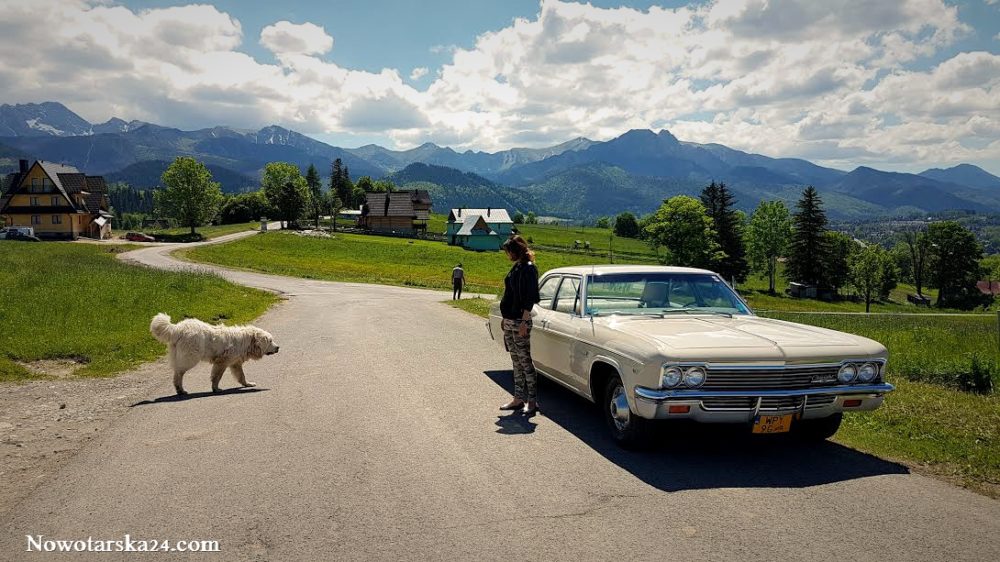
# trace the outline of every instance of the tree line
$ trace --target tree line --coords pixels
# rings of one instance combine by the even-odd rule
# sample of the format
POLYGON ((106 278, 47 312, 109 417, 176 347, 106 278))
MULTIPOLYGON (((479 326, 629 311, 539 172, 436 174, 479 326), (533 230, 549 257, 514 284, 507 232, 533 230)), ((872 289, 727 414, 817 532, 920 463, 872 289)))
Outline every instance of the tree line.
POLYGON ((655 212, 639 218, 628 212, 600 220, 598 226, 612 228, 616 235, 644 240, 657 249, 663 263, 673 265, 704 268, 715 271, 734 284, 742 284, 752 272, 768 279, 768 293, 776 294, 779 276, 788 281, 828 290, 836 296, 841 290, 850 289, 864 302, 868 312, 873 302, 886 301, 901 280, 913 284, 919 297, 927 287, 938 289, 937 307, 968 309, 987 304, 992 299, 977 288, 976 282, 985 278, 1000 280, 1000 256, 984 259, 982 247, 972 232, 954 220, 930 223, 925 229, 898 232, 888 248, 859 240, 830 229, 819 192, 811 186, 805 188, 792 213, 782 201, 762 201, 749 217, 735 208, 734 196, 725 184, 712 182, 696 197, 680 195, 665 200, 655 212))
POLYGON ((296 165, 283 162, 272 162, 264 166, 259 190, 226 196, 205 165, 191 157, 177 157, 161 176, 162 188, 150 191, 136 190, 124 185, 114 185, 108 192, 120 229, 139 229, 143 217, 151 215, 170 219, 178 225, 190 228, 193 235, 199 226, 215 223, 230 224, 255 221, 265 218, 281 221, 283 226, 299 226, 304 219, 319 228, 321 217, 331 215, 335 218, 344 208, 356 208, 364 202, 366 191, 395 191, 395 185, 389 180, 375 180, 365 175, 353 183, 348 167, 338 158, 331 163, 329 182, 324 186, 319 170, 311 164, 304 176, 296 165))

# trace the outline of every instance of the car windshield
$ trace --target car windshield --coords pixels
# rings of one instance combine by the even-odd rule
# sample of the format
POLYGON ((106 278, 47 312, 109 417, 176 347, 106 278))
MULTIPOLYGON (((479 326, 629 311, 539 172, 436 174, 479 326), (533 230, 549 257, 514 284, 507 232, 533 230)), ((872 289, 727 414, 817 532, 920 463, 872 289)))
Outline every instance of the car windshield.
POLYGON ((706 273, 685 273, 642 272, 638 273, 606 274, 589 277, 586 291, 587 313, 597 315, 668 315, 684 313, 712 313, 732 315, 750 315, 751 311, 727 284, 717 275, 706 273))

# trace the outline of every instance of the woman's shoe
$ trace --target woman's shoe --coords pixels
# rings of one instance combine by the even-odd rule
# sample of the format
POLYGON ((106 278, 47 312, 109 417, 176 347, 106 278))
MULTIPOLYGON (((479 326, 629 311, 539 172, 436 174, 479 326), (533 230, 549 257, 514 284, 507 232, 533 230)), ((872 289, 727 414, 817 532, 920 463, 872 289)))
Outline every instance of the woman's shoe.
POLYGON ((512 411, 521 409, 525 404, 523 401, 515 400, 505 405, 500 407, 500 410, 507 410, 512 411))
POLYGON ((537 402, 531 401, 524 405, 523 414, 530 416, 536 414, 538 411, 538 406, 537 402))

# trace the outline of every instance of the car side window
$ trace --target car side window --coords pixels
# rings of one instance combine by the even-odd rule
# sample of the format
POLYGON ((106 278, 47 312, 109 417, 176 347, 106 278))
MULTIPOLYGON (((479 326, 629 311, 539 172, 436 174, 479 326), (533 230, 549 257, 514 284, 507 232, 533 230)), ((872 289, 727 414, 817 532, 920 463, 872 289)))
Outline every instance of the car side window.
POLYGON ((546 278, 539 287, 539 295, 540 299, 539 306, 546 309, 551 309, 553 297, 555 296, 561 277, 557 275, 546 278))
POLYGON ((555 310, 561 312, 572 314, 577 309, 579 294, 579 279, 574 277, 565 277, 558 291, 555 302, 555 310))

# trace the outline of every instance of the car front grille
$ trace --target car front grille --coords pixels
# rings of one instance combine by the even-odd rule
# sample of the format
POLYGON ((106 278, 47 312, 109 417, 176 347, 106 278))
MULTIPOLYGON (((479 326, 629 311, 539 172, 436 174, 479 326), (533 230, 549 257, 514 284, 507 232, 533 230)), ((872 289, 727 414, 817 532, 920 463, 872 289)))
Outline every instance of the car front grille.
MULTIPOLYGON (((701 399, 702 408, 706 410, 752 410, 756 403, 757 398, 749 397, 717 397, 701 399)), ((803 397, 799 396, 791 396, 787 397, 765 397, 761 399, 761 411, 796 410, 801 408, 803 397)), ((833 403, 837 398, 832 395, 822 395, 818 396, 810 396, 806 402, 806 409, 824 407, 833 403)))
POLYGON ((755 369, 738 369, 719 367, 712 367, 707 370, 707 378, 702 388, 706 390, 796 390, 835 385, 839 366, 812 366, 789 366, 777 368, 755 369))

